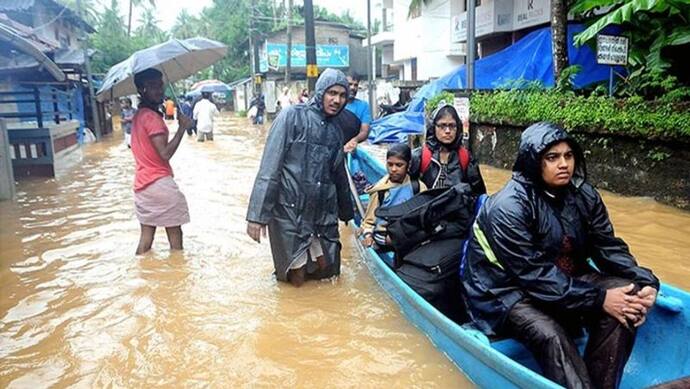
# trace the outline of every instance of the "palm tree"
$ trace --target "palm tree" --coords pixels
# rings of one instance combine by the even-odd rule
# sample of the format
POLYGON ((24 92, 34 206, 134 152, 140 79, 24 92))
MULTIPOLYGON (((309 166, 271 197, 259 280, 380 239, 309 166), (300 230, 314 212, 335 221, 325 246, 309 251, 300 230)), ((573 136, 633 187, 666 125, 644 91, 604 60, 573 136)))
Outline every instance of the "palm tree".
MULTIPOLYGON (((129 0, 128 24, 127 31, 127 35, 130 36, 131 34, 131 26, 132 18, 133 6, 139 6, 142 4, 142 0, 129 0)), ((148 0, 151 7, 155 7, 155 0, 148 0)))
POLYGON ((186 9, 183 8, 178 15, 174 24, 171 30, 173 37, 180 39, 185 39, 193 37, 199 34, 197 32, 200 21, 189 13, 186 9))

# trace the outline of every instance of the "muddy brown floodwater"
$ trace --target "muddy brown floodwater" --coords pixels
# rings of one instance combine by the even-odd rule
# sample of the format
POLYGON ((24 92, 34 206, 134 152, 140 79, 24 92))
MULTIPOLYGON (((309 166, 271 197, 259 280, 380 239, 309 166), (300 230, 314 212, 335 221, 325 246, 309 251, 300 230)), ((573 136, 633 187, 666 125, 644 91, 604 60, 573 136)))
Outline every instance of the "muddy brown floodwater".
MULTIPOLYGON (((275 282, 268 244, 255 244, 244 234, 246 205, 260 157, 265 131, 246 125, 245 120, 224 115, 217 129, 215 142, 200 144, 186 137, 172 161, 178 184, 188 199, 192 222, 185 226, 185 252, 169 253, 164 232, 158 232, 152 253, 137 258, 133 254, 139 234, 132 199, 133 161, 118 132, 102 143, 85 146, 82 162, 55 178, 21 181, 16 202, 0 202, 0 387, 256 387, 472 387, 471 383, 413 326, 374 281, 358 254, 349 229, 342 229, 344 247, 342 276, 336 281, 315 282, 298 289, 275 282)), ((690 246, 690 214, 643 199, 604 195, 618 233, 628 242, 641 263, 654 269, 664 281, 690 289, 690 267, 684 254, 690 246)), ((509 172, 483 167, 491 192, 499 188, 507 178, 509 172)))

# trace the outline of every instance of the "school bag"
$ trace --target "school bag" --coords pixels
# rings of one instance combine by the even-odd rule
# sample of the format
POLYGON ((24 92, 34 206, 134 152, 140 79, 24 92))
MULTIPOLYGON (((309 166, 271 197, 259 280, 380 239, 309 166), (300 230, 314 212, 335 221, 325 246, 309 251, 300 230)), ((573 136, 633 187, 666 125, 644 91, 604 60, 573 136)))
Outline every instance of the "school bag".
MULTIPOLYGON (((425 143, 422 147, 422 152, 420 166, 420 174, 424 174, 430 165, 432 157, 432 152, 430 148, 425 143)), ((458 158, 462 171, 467 174, 467 170, 470 160, 470 154, 467 148, 460 146, 457 151, 458 155, 458 158)))
POLYGON ((463 238, 467 237, 473 219, 474 199, 470 186, 465 183, 459 183, 449 188, 442 188, 434 189, 417 194, 405 202, 392 206, 378 208, 374 214, 388 222, 387 231, 391 239, 397 258, 402 258, 416 247, 430 240, 439 240, 449 238, 463 238))

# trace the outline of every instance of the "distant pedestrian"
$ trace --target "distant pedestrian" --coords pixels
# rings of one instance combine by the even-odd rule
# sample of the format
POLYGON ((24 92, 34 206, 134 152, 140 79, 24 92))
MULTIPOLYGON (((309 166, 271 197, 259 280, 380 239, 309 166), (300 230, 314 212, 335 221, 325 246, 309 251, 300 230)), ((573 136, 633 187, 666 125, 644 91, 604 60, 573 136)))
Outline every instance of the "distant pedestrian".
POLYGON ((348 76, 349 92, 349 98, 346 109, 354 114, 359 120, 360 127, 356 129, 356 132, 352 138, 347 139, 344 148, 345 152, 351 152, 356 148, 358 144, 367 140, 371 121, 370 107, 368 102, 356 98, 359 88, 361 77, 357 74, 353 73, 348 76))
POLYGON ((278 102, 280 105, 281 109, 287 108, 288 107, 293 104, 292 96, 291 98, 289 87, 285 86, 282 91, 282 95, 278 98, 278 102))
POLYGON ((258 93, 260 94, 254 96, 250 102, 250 111, 255 106, 255 114, 253 117, 253 124, 263 124, 264 120, 265 106, 265 99, 262 93, 258 93))
POLYGON ((308 101, 309 97, 309 93, 307 89, 305 87, 301 92, 299 98, 299 102, 301 103, 305 103, 308 101))
MULTIPOLYGON (((192 118, 193 114, 192 97, 188 96, 182 99, 182 104, 180 105, 180 109, 183 115, 192 118)), ((196 121, 194 121, 194 125, 191 128, 187 129, 187 133, 190 137, 193 133, 196 134, 197 132, 196 125, 196 121)))
POLYGON ((182 114, 178 115, 178 128, 173 138, 168 142, 169 131, 158 108, 163 101, 164 86, 161 71, 150 68, 135 74, 134 81, 141 99, 138 112, 134 116, 132 126, 132 141, 131 146, 136 166, 134 185, 134 198, 136 214, 141 226, 140 238, 136 253, 142 254, 150 250, 154 238, 156 227, 165 227, 171 249, 180 251, 183 247, 183 239, 181 225, 189 222, 189 214, 186 199, 173 179, 173 172, 169 161, 176 151, 186 129, 192 126, 190 118, 182 114))
POLYGON ((125 142, 128 148, 131 148, 131 136, 132 122, 133 118, 136 113, 136 109, 133 108, 131 99, 127 97, 121 99, 121 124, 124 134, 125 142))
POLYGON ((167 97, 166 95, 164 104, 165 110, 165 119, 168 120, 174 120, 175 108, 175 104, 173 100, 169 97, 167 97))
POLYGON ((219 114, 219 112, 216 106, 211 100, 211 92, 202 92, 202 98, 195 106, 193 112, 193 117, 197 124, 197 142, 203 142, 206 140, 213 141, 213 133, 214 117, 219 114))

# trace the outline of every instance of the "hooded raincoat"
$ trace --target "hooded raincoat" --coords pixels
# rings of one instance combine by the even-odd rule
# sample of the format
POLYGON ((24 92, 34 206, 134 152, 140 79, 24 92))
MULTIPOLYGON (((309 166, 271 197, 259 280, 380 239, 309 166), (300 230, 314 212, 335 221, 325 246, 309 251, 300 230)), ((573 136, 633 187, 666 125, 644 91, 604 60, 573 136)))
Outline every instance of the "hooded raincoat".
POLYGON ((486 188, 477 162, 474 158, 470 157, 470 161, 466 171, 462 169, 457 151, 462 145, 462 133, 458 132, 453 143, 449 145, 445 145, 438 141, 435 134, 435 123, 438 118, 441 109, 447 106, 456 109, 451 105, 441 103, 437 109, 432 112, 427 124, 426 145, 432 153, 431 162, 425 172, 421 172, 422 147, 413 150, 409 173, 413 179, 420 179, 429 189, 434 189, 439 187, 439 179, 441 174, 442 166, 440 162, 440 154, 442 147, 450 151, 447 164, 446 179, 446 187, 450 187, 461 182, 469 184, 474 195, 486 194, 486 188))
POLYGON ((583 313, 601 311, 606 291, 576 277, 597 271, 587 262, 588 257, 604 275, 620 277, 635 282, 639 287, 650 286, 659 289, 659 281, 650 270, 638 266, 624 241, 616 237, 600 194, 586 180, 586 171, 583 154, 579 146, 563 129, 548 123, 537 123, 523 132, 512 177, 505 187, 487 200, 476 219, 462 272, 462 278, 475 322, 480 329, 489 334, 495 333, 502 326, 507 314, 515 304, 528 297, 535 301, 558 309, 583 313), (547 190, 541 178, 541 156, 551 146, 562 141, 567 141, 575 153, 575 171, 569 186, 557 192, 547 190), (568 249, 567 266, 562 263, 564 249, 568 249))
POLYGON ((342 72, 327 68, 317 80, 315 94, 306 104, 293 105, 282 110, 272 125, 266 143, 260 167, 251 196, 246 220, 268 226, 270 242, 277 280, 287 281, 287 273, 293 261, 308 250, 313 239, 318 239, 329 267, 324 271, 319 271, 315 263, 310 260, 307 264, 307 274, 312 278, 321 278, 339 274, 341 245, 339 241, 338 220, 349 221, 354 215, 343 161, 342 132, 330 122, 332 118, 325 115, 323 107, 323 98, 326 90, 338 84, 348 89, 347 79, 342 72))

